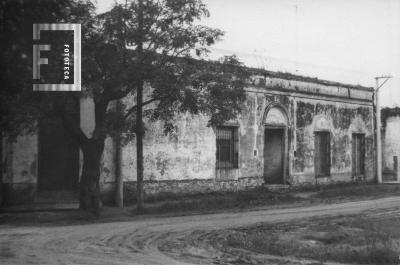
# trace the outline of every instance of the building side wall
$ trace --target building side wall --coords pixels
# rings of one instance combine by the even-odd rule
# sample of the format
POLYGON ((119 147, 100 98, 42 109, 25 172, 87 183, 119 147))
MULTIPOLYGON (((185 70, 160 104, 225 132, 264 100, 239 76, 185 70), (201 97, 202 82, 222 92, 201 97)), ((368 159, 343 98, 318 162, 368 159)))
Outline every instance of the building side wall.
MULTIPOLYGON (((146 133, 144 141, 144 164, 145 180, 153 181, 197 179, 209 179, 214 178, 215 172, 215 154, 216 150, 215 141, 215 135, 212 128, 207 127, 208 118, 203 115, 193 115, 185 113, 177 115, 173 121, 174 127, 171 132, 164 133, 164 123, 159 121, 155 122, 147 122, 146 127, 146 133)), ((122 157, 122 173, 125 180, 136 180, 136 146, 134 142, 123 148, 122 157)))
MULTIPOLYGON (((162 192, 175 192, 180 193, 243 189, 263 185, 264 181, 264 139, 266 110, 273 104, 278 104, 284 109, 287 116, 287 182, 295 185, 307 183, 313 184, 355 180, 352 175, 352 133, 361 133, 365 135, 365 174, 362 180, 372 180, 374 176, 374 149, 372 92, 367 89, 354 89, 338 86, 330 86, 305 82, 266 77, 255 79, 252 86, 247 88, 247 98, 243 104, 243 111, 236 119, 226 124, 238 127, 239 137, 239 165, 238 169, 216 170, 216 145, 215 128, 207 126, 209 117, 202 115, 180 114, 175 116, 172 122, 174 126, 170 132, 164 134, 164 125, 161 121, 152 122, 146 121, 146 133, 144 141, 144 177, 146 194, 162 192), (314 133, 321 130, 331 132, 331 177, 316 178, 314 171, 314 133)), ((3 141, 3 164, 2 181, 8 202, 16 203, 26 195, 31 202, 35 196, 37 181, 38 135, 18 137, 16 142, 3 141)), ((117 165, 115 159, 116 143, 109 136, 106 140, 104 153, 102 158, 100 183, 103 193, 112 196, 115 190, 116 169, 119 165, 128 196, 134 194, 136 178, 136 148, 134 140, 121 148, 121 164, 117 165)), ((81 127, 85 134, 90 137, 94 127, 94 106, 91 98, 83 98, 80 103, 81 127)), ((399 128, 392 124, 389 119, 386 134, 387 141, 395 138, 395 133, 399 128)), ((386 155, 397 152, 395 145, 385 146, 385 160, 390 162, 386 155)), ((80 166, 83 161, 80 155, 80 166)))
POLYGON ((3 204, 17 204, 29 201, 33 201, 37 189, 38 159, 38 137, 35 133, 34 135, 29 135, 19 136, 14 140, 4 138, 2 139, 3 143, 2 166, 3 171, 1 177, 2 177, 3 193, 3 204))
POLYGON ((384 128, 383 139, 383 168, 392 170, 394 167, 393 161, 393 157, 396 156, 400 159, 400 139, 399 135, 400 129, 400 116, 389 117, 386 121, 386 127, 384 128))
POLYGON ((355 104, 351 104, 311 99, 303 99, 299 100, 295 99, 296 110, 295 113, 296 124, 293 133, 293 147, 297 155, 293 155, 292 182, 309 182, 350 181, 354 180, 352 174, 352 133, 360 133, 365 135, 365 173, 364 180, 372 180, 374 177, 374 146, 373 113, 372 106, 367 106, 355 104), (329 131, 331 139, 330 147, 331 153, 331 177, 328 178, 316 179, 314 170, 315 146, 315 131, 329 131))
MULTIPOLYGON (((264 123, 265 111, 270 104, 278 103, 286 109, 288 114, 288 182, 294 184, 304 184, 327 183, 341 181, 348 182, 357 180, 352 175, 352 133, 360 133, 365 135, 365 173, 361 180, 370 181, 374 179, 374 147, 373 112, 372 103, 367 101, 365 94, 370 95, 369 91, 365 91, 359 99, 339 99, 321 94, 282 91, 281 86, 249 87, 242 112, 235 120, 227 123, 239 127, 239 169, 216 170, 216 141, 214 129, 207 126, 208 117, 201 115, 179 114, 173 120, 174 128, 172 132, 164 133, 163 122, 147 122, 144 143, 144 171, 145 189, 148 195, 159 192, 200 192, 214 190, 232 190, 262 185, 264 181, 263 177, 264 163, 264 123), (314 131, 330 131, 331 139, 331 177, 316 178, 314 171, 314 131)), ((136 178, 136 154, 135 143, 133 142, 122 148, 122 174, 128 190, 134 191, 136 178)), ((107 183, 114 183, 114 177, 106 178, 107 183)), ((299 85, 295 82, 292 82, 291 87, 299 85)), ((112 147, 107 152, 112 153, 112 147)), ((104 156, 111 158, 112 154, 104 156)), ((310 88, 313 92, 316 88, 310 88)))

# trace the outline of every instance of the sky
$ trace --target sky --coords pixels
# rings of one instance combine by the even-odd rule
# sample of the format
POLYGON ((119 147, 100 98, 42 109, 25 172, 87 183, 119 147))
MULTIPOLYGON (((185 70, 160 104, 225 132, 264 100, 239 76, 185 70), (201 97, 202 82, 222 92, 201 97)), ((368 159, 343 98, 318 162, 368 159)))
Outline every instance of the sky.
MULTIPOLYGON (((370 87, 375 86, 375 77, 385 75, 393 76, 380 90, 381 105, 391 107, 400 106, 400 0, 204 0, 210 12, 210 17, 203 20, 199 23, 223 30, 225 34, 222 41, 218 42, 211 50, 210 59, 215 59, 225 55, 235 54, 248 66, 274 71, 280 71, 350 84, 358 84, 370 87)), ((114 0, 97 0, 97 13, 105 12, 112 7, 114 0)))

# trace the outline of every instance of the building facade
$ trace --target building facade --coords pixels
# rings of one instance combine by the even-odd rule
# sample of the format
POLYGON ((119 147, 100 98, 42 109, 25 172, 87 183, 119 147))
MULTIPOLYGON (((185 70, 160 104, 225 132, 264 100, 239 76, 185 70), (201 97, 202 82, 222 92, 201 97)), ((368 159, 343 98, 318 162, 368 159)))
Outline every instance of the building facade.
MULTIPOLYGON (((149 195, 162 192, 191 193, 224 190, 235 190, 264 185, 295 185, 340 182, 373 181, 375 177, 375 149, 373 95, 373 88, 342 84, 289 74, 255 70, 251 82, 246 89, 247 98, 243 104, 242 113, 235 119, 218 126, 207 127, 209 117, 204 115, 178 114, 173 119, 174 129, 165 135, 162 121, 146 122, 146 133, 144 141, 144 169, 145 193, 149 195)), ((67 138, 60 127, 59 138, 50 141, 48 135, 41 131, 36 135, 18 137, 16 142, 3 141, 3 196, 6 203, 32 201, 44 191, 65 189, 76 190, 79 182, 79 173, 82 161, 79 151, 67 138), (54 144, 61 141, 65 144, 54 144)), ((108 138, 102 160, 100 184, 104 197, 112 198, 115 191, 116 171, 123 177, 126 196, 134 196, 136 183, 136 149, 134 141, 119 148, 112 138, 108 138)), ((80 102, 79 122, 84 132, 89 136, 93 128, 93 104, 90 98, 82 98, 80 102)))

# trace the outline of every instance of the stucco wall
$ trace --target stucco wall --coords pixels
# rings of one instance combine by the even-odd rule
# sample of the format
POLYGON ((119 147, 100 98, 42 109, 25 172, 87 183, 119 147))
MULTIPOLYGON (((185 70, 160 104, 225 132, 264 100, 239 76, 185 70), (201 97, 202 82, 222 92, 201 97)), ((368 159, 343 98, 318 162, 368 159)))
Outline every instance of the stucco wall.
MULTIPOLYGON (((320 84, 308 84, 298 81, 267 80, 247 89, 247 98, 243 106, 243 110, 236 120, 229 122, 239 126, 239 168, 228 170, 215 170, 215 164, 216 140, 213 128, 207 127, 208 117, 201 115, 179 114, 173 119, 174 129, 171 133, 165 134, 162 122, 146 122, 146 133, 144 141, 144 180, 150 182, 213 179, 223 181, 230 180, 235 181, 241 178, 262 178, 264 167, 264 137, 266 108, 272 103, 278 103, 287 110, 288 120, 288 181, 292 183, 309 183, 339 181, 352 181, 352 133, 361 133, 365 134, 365 180, 372 180, 374 176, 374 155, 373 114, 372 103, 365 99, 372 95, 369 91, 358 91, 349 93, 346 88, 324 86, 320 84), (331 177, 317 180, 314 173, 314 132, 319 130, 329 131, 331 135, 331 177), (342 99, 330 96, 331 91, 337 92, 344 91, 341 95, 342 99), (298 91, 296 92, 281 91, 284 85, 298 91), (321 90, 329 92, 324 94, 321 90), (361 93, 357 99, 357 93, 361 93)), ((122 148, 122 174, 125 181, 136 181, 136 150, 134 141, 122 148)), ((113 147, 111 143, 104 156, 105 163, 112 164, 113 147)), ((113 177, 108 166, 102 171, 106 182, 114 182, 113 177)))
POLYGON ((293 160, 293 182, 312 182, 316 181, 314 175, 314 131, 329 131, 331 136, 331 179, 337 181, 352 181, 352 133, 361 133, 365 135, 365 176, 367 180, 372 180, 374 176, 374 158, 373 149, 374 145, 373 124, 373 117, 372 106, 365 106, 356 104, 336 103, 322 100, 308 99, 302 99, 300 100, 295 100, 297 107, 295 112, 296 118, 296 123, 294 141, 293 145, 296 151, 296 155, 293 160))
POLYGON ((3 152, 4 162, 3 183, 37 183, 37 166, 38 144, 38 139, 37 135, 27 135, 25 136, 19 136, 13 141, 6 139, 5 138, 3 144, 4 148, 3 152))
POLYGON ((386 127, 384 128, 383 141, 383 168, 393 169, 393 156, 397 156, 400 160, 400 138, 399 134, 400 130, 400 116, 396 116, 390 117, 386 120, 386 127))
MULTIPOLYGON (((252 84, 247 89, 247 98, 243 104, 243 110, 236 120, 228 122, 238 127, 239 133, 239 169, 216 170, 216 141, 214 129, 207 126, 209 118, 204 115, 179 114, 173 118, 174 129, 166 135, 163 123, 159 121, 153 122, 146 121, 146 132, 144 142, 144 180, 149 194, 161 191, 184 192, 219 190, 230 190, 263 184, 264 160, 264 137, 266 111, 273 103, 281 107, 287 117, 287 181, 294 184, 339 181, 352 181, 352 133, 365 133, 365 179, 372 180, 374 176, 374 149, 372 90, 365 88, 358 88, 309 82, 264 76, 254 78, 252 84), (314 172, 314 132, 320 130, 329 131, 331 135, 331 177, 316 179, 314 172)), ((15 143, 3 142, 3 153, 5 169, 2 176, 5 185, 30 187, 29 195, 36 190, 37 174, 38 136, 20 136, 15 143)), ((107 137, 101 164, 101 190, 113 193, 114 189, 116 165, 115 160, 116 145, 113 138, 107 137)), ((399 155, 400 145, 395 133, 400 129, 400 117, 388 118, 385 135, 384 160, 387 166, 391 167, 393 154, 399 155)), ((136 181, 136 147, 134 140, 121 148, 121 173, 128 186, 136 181)), ((80 125, 85 134, 90 137, 94 127, 94 104, 91 98, 82 98, 80 104, 80 125)), ((128 106, 134 104, 134 96, 125 100, 128 106)))
POLYGON ((331 172, 333 180, 342 181, 351 181, 352 174, 351 159, 351 145, 352 133, 364 133, 366 140, 365 156, 366 170, 366 176, 369 180, 373 178, 374 159, 373 154, 373 126, 372 107, 359 104, 336 102, 314 98, 299 98, 295 96, 278 94, 270 91, 266 93, 248 93, 243 114, 239 117, 240 131, 240 177, 247 177, 262 176, 264 164, 263 154, 264 142, 264 128, 263 119, 266 107, 273 102, 279 102, 288 110, 289 118, 289 174, 292 182, 315 182, 314 171, 314 131, 326 130, 331 132, 331 172))
POLYGON ((33 135, 18 136, 14 141, 3 137, 2 163, 3 171, 1 176, 2 178, 3 190, 3 204, 17 204, 33 200, 37 188, 38 154, 38 136, 35 134, 33 135))
MULTIPOLYGON (((175 127, 173 131, 167 134, 164 133, 164 126, 162 122, 147 122, 144 143, 144 180, 154 181, 167 180, 204 179, 210 179, 215 177, 215 154, 216 150, 215 141, 215 135, 212 128, 207 127, 208 118, 202 115, 179 114, 174 119, 175 127)), ((122 148, 122 174, 125 181, 136 181, 136 146, 134 142, 122 148)))

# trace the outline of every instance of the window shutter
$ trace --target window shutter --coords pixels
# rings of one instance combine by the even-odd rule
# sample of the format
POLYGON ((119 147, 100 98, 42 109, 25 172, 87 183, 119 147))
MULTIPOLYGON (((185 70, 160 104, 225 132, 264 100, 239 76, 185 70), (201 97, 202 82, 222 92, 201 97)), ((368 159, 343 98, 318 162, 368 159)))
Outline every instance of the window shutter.
POLYGON ((360 156, 360 174, 362 174, 362 176, 365 172, 365 167, 364 169, 365 165, 365 135, 360 135, 361 137, 361 141, 360 141, 361 146, 360 151, 361 149, 360 156))
POLYGON ((314 144, 315 148, 314 149, 314 161, 315 175, 318 176, 321 174, 321 158, 320 160, 321 155, 320 153, 321 149, 321 145, 320 140, 321 138, 319 133, 315 133, 314 138, 314 144))
POLYGON ((326 160, 326 164, 325 162, 326 167, 324 171, 325 171, 325 175, 330 176, 331 160, 331 152, 330 137, 330 133, 326 133, 325 141, 326 147, 325 146, 326 155, 325 153, 326 160))
POLYGON ((233 158, 233 166, 234 168, 238 168, 238 160, 239 146, 238 129, 239 128, 233 128, 233 141, 234 139, 233 146, 234 151, 233 158))

